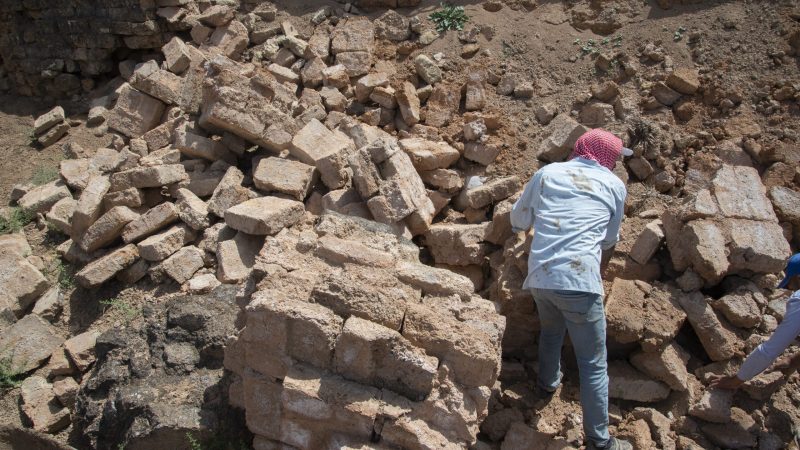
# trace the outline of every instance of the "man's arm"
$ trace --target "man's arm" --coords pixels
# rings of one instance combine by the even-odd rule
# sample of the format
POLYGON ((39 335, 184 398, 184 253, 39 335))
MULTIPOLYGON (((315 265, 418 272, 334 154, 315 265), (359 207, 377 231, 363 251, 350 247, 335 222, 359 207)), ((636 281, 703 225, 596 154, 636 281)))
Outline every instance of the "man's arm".
POLYGON ((511 212, 510 217, 513 232, 517 233, 529 230, 533 224, 535 210, 534 209, 534 202, 541 192, 539 186, 541 176, 537 173, 525 187, 523 193, 514 205, 511 212))
POLYGON ((800 299, 793 298, 787 304, 787 311, 782 321, 767 341, 763 343, 750 353, 735 376, 712 376, 710 386, 726 389, 736 389, 744 383, 764 371, 792 342, 800 333, 800 299))
POLYGON ((617 192, 615 195, 615 210, 613 211, 607 227, 605 238, 601 242, 601 250, 608 251, 613 254, 613 248, 619 240, 619 234, 622 221, 624 217, 624 212, 626 192, 624 186, 621 192, 617 192))

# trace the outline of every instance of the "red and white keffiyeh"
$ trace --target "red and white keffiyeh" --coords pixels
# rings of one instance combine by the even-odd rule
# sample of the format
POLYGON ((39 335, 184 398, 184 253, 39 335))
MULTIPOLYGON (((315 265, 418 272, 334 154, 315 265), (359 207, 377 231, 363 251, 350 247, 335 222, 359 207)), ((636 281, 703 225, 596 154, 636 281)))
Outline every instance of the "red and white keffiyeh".
POLYGON ((611 133, 602 129, 592 129, 579 137, 574 146, 574 149, 569 159, 580 157, 587 159, 593 160, 610 170, 614 169, 617 160, 623 151, 623 141, 611 133))

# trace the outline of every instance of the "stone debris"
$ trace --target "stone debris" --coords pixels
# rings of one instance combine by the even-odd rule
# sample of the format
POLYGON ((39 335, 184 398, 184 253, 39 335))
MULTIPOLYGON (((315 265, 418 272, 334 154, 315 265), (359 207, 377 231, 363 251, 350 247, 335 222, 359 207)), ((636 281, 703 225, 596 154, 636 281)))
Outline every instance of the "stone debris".
MULTIPOLYGON (((84 150, 70 142, 57 180, 41 185, 15 185, 11 201, 70 238, 59 247, 59 255, 76 266, 75 282, 93 290, 113 279, 122 284, 172 279, 190 296, 215 295, 235 283, 223 301, 241 306, 237 327, 212 343, 171 342, 153 353, 158 370, 184 375, 224 352, 231 404, 243 411, 256 448, 440 448, 566 449, 583 441, 573 381, 568 377, 557 406, 526 422, 536 401, 530 387, 539 323, 531 293, 523 289, 531 236, 512 233, 509 214, 526 180, 511 175, 507 150, 520 143, 496 100, 524 102, 533 114, 527 122, 542 139, 526 145, 536 159, 531 169, 567 159, 577 138, 591 127, 608 127, 636 151, 614 170, 631 192, 621 236, 605 277, 610 389, 615 432, 641 448, 771 448, 759 414, 792 405, 778 372, 768 372, 746 384, 741 395, 769 404, 760 411, 726 392, 706 389, 709 374, 727 373, 776 326, 786 307, 771 290, 800 234, 797 158, 765 141, 740 108, 741 94, 720 100, 703 68, 677 67, 656 44, 643 44, 640 57, 652 62, 638 103, 626 79, 642 69, 625 54, 598 54, 595 67, 615 77, 578 94, 571 111, 555 100, 546 79, 529 80, 504 65, 457 75, 450 56, 422 48, 440 37, 423 19, 390 10, 371 21, 359 8, 416 6, 419 1, 368 0, 321 8, 302 20, 282 20, 273 4, 157 0, 139 22, 115 21, 97 34, 97 48, 81 48, 55 78, 8 76, 0 66, 0 90, 7 79, 35 91, 75 93, 92 86, 74 74, 111 73, 114 39, 147 59, 120 62, 118 79, 91 106, 89 125, 118 133, 106 148, 84 150), (692 121, 701 103, 720 108, 719 127, 687 136, 639 114, 673 114, 679 121, 692 121), (408 58, 405 68, 385 58, 385 45, 408 58)), ((22 234, 0 239, 0 354, 29 374, 49 359, 44 378, 29 376, 22 387, 22 409, 37 430, 53 433, 68 425, 70 410, 81 411, 81 393, 98 387, 85 379, 119 343, 90 329, 65 341, 53 326, 64 310, 64 292, 48 281, 49 260, 36 257, 22 234)), ((134 386, 118 393, 117 408, 132 404, 179 429, 200 430, 200 416, 153 408, 166 394, 134 386)), ((32 137, 45 147, 61 139, 72 125, 59 106, 35 119, 32 137)), ((465 60, 481 50, 479 34, 490 40, 495 30, 472 26, 458 34, 465 60)), ((784 85, 764 94, 779 103, 796 98, 796 87, 784 85)), ((568 8, 590 28, 607 31, 574 6, 568 8)), ((180 327, 189 333, 203 312, 194 312, 180 327)), ((491 13, 502 9, 503 2, 489 1, 482 6, 491 13)))

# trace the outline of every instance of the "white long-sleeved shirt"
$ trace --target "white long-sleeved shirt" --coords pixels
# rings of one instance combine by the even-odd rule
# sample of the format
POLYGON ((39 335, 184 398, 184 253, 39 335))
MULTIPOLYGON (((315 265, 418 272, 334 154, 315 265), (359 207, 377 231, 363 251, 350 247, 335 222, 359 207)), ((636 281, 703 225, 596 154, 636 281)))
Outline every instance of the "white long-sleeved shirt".
POLYGON ((761 344, 750 353, 738 371, 737 376, 740 380, 747 381, 761 373, 776 360, 800 333, 800 290, 793 293, 787 302, 786 308, 786 312, 781 322, 767 341, 761 344))
POLYGON ((535 230, 528 261, 528 274, 522 288, 568 290, 604 294, 600 271, 601 249, 608 249, 615 245, 619 238, 619 232, 624 213, 626 190, 624 183, 609 170, 594 161, 582 158, 576 158, 567 162, 550 164, 537 171, 514 206, 511 213, 511 224, 515 232, 526 231, 532 226, 535 230))

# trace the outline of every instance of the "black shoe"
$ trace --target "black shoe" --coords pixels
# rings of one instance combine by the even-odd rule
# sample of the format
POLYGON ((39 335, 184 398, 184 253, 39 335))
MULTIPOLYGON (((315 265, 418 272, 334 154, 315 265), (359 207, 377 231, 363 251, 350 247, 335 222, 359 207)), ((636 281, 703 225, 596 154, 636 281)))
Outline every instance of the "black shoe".
POLYGON ((633 450, 632 445, 628 442, 624 440, 620 440, 614 437, 611 437, 604 447, 599 447, 591 442, 587 445, 586 450, 633 450))
POLYGON ((548 400, 552 398, 555 393, 557 389, 551 391, 544 388, 537 383, 534 391, 536 398, 540 400, 548 400))

